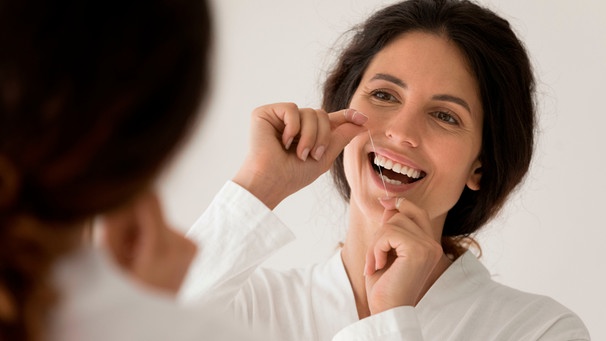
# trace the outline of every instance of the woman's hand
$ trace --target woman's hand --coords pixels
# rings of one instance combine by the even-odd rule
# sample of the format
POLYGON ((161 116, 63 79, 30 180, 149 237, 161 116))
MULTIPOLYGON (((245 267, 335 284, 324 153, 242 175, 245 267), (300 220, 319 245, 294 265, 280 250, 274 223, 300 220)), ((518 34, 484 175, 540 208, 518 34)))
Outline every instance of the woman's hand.
POLYGON ((334 160, 348 143, 357 135, 366 130, 361 126, 366 122, 367 117, 351 108, 327 114, 325 111, 306 108, 298 108, 294 103, 278 103, 259 107, 253 111, 251 127, 251 145, 247 158, 233 181, 245 188, 272 209, 288 196, 311 183, 329 169, 334 160))
POLYGON ((443 254, 441 245, 438 241, 441 237, 431 227, 430 220, 426 212, 409 201, 402 198, 381 199, 385 212, 383 218, 383 225, 377 232, 376 236, 367 253, 365 269, 367 297, 371 315, 399 306, 415 306, 427 290, 441 273, 434 272, 441 259, 448 261, 443 254))
POLYGON ((173 294, 177 293, 188 270, 190 263, 196 253, 196 247, 194 243, 169 227, 166 223, 162 213, 159 200, 154 193, 147 192, 125 207, 121 208, 102 217, 103 231, 102 242, 117 263, 137 280, 153 288, 173 294))

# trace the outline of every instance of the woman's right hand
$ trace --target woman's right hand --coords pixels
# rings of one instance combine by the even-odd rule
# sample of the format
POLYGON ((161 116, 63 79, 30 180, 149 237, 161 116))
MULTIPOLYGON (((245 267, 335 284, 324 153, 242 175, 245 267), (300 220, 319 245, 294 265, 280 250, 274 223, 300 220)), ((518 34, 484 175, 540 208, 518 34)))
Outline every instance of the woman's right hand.
POLYGON ((361 126, 367 121, 367 117, 353 109, 346 109, 328 114, 324 111, 307 108, 298 108, 294 103, 278 103, 259 107, 252 112, 251 135, 250 150, 241 168, 233 179, 233 181, 248 190, 271 209, 275 208, 283 199, 308 185, 328 170, 337 156, 354 137, 366 130, 361 126))
POLYGON ((400 306, 415 306, 430 287, 450 264, 450 260, 444 255, 440 242, 441 234, 433 229, 427 212, 409 201, 402 198, 384 198, 379 201, 385 208, 382 225, 376 232, 374 238, 367 252, 366 257, 365 273, 367 297, 370 313, 374 315, 386 310, 400 306))

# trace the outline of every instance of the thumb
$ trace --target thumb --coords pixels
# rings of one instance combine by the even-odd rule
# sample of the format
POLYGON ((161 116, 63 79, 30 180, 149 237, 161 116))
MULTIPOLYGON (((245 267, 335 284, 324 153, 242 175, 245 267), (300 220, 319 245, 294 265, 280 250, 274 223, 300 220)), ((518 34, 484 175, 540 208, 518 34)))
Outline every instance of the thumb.
POLYGON ((352 108, 347 108, 349 109, 344 109, 339 111, 333 112, 328 114, 331 125, 334 128, 341 125, 345 123, 351 123, 360 126, 364 124, 368 121, 368 117, 363 113, 352 108))
POLYGON ((368 119, 368 117, 362 113, 353 109, 346 109, 328 114, 332 129, 330 143, 326 151, 327 159, 334 160, 337 156, 353 138, 367 130, 363 125, 368 119))
POLYGON ((384 223, 386 222, 397 213, 399 212, 399 208, 400 202, 405 198, 399 197, 382 197, 378 199, 380 203, 385 209, 382 219, 383 224, 384 223))

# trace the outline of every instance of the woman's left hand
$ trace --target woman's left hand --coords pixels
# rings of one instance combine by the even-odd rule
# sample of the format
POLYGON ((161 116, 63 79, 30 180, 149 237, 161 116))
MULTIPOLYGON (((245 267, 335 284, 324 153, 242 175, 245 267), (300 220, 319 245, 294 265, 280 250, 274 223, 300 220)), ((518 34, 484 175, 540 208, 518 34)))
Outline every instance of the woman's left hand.
POLYGON ((411 202, 401 198, 380 200, 385 209, 383 224, 377 233, 367 252, 365 270, 367 298, 371 315, 399 306, 415 306, 427 289, 426 285, 433 272, 443 255, 441 244, 437 241, 441 238, 432 230, 428 213, 411 202))

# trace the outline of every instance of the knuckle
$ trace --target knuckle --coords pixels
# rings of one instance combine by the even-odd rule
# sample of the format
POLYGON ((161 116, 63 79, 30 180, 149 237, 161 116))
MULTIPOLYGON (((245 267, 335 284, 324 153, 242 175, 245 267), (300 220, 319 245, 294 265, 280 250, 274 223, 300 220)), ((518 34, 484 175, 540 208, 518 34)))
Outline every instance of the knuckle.
POLYGON ((299 109, 297 105, 293 102, 283 102, 279 104, 287 109, 292 110, 297 110, 299 109))

